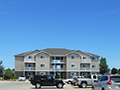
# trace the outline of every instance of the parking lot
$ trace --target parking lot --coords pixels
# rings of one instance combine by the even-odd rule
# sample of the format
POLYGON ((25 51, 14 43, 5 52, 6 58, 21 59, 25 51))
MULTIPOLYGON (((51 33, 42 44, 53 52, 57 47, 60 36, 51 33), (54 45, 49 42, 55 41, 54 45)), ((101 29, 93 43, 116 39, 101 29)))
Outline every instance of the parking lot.
MULTIPOLYGON (((22 82, 16 81, 0 81, 0 90, 39 90, 37 89, 33 86, 31 85, 29 81, 24 81, 26 82, 20 81, 22 82)), ((86 89, 80 88, 79 88, 76 86, 72 86, 68 84, 65 84, 64 88, 60 89, 61 90, 69 90, 67 89, 72 90, 91 90, 91 88, 90 87, 84 88, 86 89)), ((40 88, 46 90, 50 90, 57 89, 57 90, 59 89, 54 86, 44 86, 40 88)))

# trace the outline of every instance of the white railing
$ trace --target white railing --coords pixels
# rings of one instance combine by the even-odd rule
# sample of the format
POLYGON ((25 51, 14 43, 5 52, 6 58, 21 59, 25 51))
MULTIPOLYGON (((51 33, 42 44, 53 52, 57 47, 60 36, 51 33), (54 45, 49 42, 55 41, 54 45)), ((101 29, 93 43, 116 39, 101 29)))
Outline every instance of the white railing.
POLYGON ((80 68, 80 70, 86 70, 84 71, 88 70, 92 70, 89 68, 80 68))
POLYGON ((24 59, 24 62, 36 62, 36 59, 24 59))
POLYGON ((66 63, 62 60, 53 60, 51 61, 49 62, 51 63, 66 63))
POLYGON ((91 60, 80 60, 80 63, 91 63, 91 60))
POLYGON ((25 67, 25 70, 35 70, 35 67, 25 67))

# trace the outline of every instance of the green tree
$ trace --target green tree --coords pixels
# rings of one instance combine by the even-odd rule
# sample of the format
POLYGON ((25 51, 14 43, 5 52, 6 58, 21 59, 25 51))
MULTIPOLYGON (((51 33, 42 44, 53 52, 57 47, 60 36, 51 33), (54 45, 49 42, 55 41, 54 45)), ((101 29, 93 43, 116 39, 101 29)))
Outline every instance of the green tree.
POLYGON ((8 68, 7 70, 6 68, 5 75, 11 76, 10 77, 12 80, 14 78, 14 74, 10 68, 8 68))
POLYGON ((2 64, 4 62, 0 61, 0 75, 4 73, 3 72, 4 68, 2 64))
POLYGON ((99 67, 100 65, 100 74, 102 74, 109 73, 110 69, 108 67, 107 63, 106 58, 101 57, 99 67))
POLYGON ((111 74, 115 74, 119 73, 118 69, 114 68, 112 68, 111 73, 111 74))
POLYGON ((118 71, 119 75, 120 73, 120 68, 118 71))

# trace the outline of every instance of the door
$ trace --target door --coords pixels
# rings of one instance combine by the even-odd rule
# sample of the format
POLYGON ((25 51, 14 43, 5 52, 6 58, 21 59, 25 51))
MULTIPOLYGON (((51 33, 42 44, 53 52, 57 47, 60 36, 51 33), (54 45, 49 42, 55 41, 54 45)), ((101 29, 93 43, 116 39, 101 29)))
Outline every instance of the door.
POLYGON ((48 85, 46 76, 44 75, 45 76, 41 76, 41 82, 43 86, 46 85, 48 85))
POLYGON ((53 77, 51 76, 47 76, 47 84, 48 86, 52 86, 55 85, 55 81, 53 77))

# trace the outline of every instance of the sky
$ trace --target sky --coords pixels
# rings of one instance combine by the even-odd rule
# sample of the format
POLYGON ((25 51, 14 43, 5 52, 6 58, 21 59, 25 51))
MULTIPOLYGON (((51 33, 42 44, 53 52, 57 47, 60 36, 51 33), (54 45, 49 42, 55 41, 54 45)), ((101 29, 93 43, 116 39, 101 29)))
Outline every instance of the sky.
POLYGON ((99 55, 106 58, 109 68, 115 68, 119 69, 120 67, 120 0, 0 0, 0 58, 3 62, 3 66, 7 69, 7 68, 11 68, 11 69, 15 68, 15 59, 14 55, 33 50, 40 49, 38 50, 49 48, 64 48, 72 50, 79 50, 99 55))

